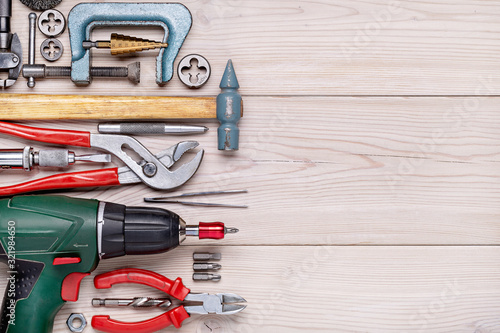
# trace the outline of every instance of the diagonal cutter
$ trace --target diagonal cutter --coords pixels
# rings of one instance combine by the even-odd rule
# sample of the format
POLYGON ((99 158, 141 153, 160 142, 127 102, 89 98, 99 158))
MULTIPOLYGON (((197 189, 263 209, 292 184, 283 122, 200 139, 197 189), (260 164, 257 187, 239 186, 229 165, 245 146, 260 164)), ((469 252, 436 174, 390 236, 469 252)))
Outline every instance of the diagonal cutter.
MULTIPOLYGON (((141 284, 155 288, 179 300, 182 304, 156 317, 140 322, 123 322, 114 320, 105 315, 100 315, 92 317, 92 327, 103 332, 116 333, 126 332, 145 333, 150 333, 158 331, 172 325, 177 328, 181 327, 183 321, 188 318, 193 314, 209 314, 228 315, 237 313, 246 308, 246 305, 235 304, 247 302, 244 298, 232 293, 221 293, 212 295, 205 293, 191 293, 190 289, 184 286, 180 277, 173 281, 155 272, 139 269, 130 268, 117 270, 96 276, 94 280, 94 284, 97 289, 102 289, 111 288, 114 284, 129 283, 141 284)), ((106 299, 94 299, 92 303, 95 306, 107 306, 106 299)), ((171 303, 167 300, 163 300, 158 304, 165 304, 167 308, 171 303)), ((116 305, 114 301, 111 304, 116 305)))
POLYGON ((28 192, 47 190, 131 184, 142 182, 155 189, 164 190, 172 189, 180 186, 186 182, 195 174, 201 163, 204 151, 200 150, 193 159, 174 171, 168 170, 185 152, 199 146, 197 141, 184 141, 174 145, 154 155, 138 141, 132 137, 123 135, 95 134, 89 132, 40 128, 21 125, 4 122, 0 122, 0 133, 12 135, 29 140, 53 144, 74 146, 99 149, 109 152, 119 158, 126 166, 118 168, 98 169, 78 172, 58 174, 15 185, 0 188, 0 196, 8 196, 28 192), (140 157, 139 161, 135 159, 127 153, 128 148, 140 157))

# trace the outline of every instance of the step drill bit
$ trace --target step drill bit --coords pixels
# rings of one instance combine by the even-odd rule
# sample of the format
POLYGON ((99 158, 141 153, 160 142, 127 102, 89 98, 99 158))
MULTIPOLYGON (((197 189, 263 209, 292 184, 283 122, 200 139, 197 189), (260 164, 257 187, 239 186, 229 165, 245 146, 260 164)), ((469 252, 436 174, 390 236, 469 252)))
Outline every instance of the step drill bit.
POLYGON ((83 49, 98 48, 105 48, 110 49, 111 55, 118 55, 137 52, 159 48, 167 47, 169 44, 141 38, 129 36, 113 33, 109 41, 83 41, 83 49))
POLYGON ((96 298, 92 299, 92 306, 97 307, 125 307, 144 308, 153 307, 166 308, 170 307, 172 303, 171 303, 170 299, 166 298, 137 297, 132 299, 118 299, 112 298, 100 299, 96 298))

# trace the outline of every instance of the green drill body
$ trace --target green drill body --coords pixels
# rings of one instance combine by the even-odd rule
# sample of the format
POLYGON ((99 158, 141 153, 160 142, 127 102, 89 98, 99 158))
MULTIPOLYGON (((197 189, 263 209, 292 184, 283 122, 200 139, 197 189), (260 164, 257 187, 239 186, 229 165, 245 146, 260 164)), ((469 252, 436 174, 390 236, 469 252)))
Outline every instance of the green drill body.
POLYGON ((97 247, 96 230, 98 201, 57 196, 24 196, 0 200, 0 261, 7 263, 8 282, 2 307, 0 333, 20 333, 51 332, 55 316, 64 303, 61 294, 63 280, 71 273, 89 273, 95 269, 99 260, 97 247), (80 258, 80 263, 54 265, 54 259, 63 257, 80 258))
MULTIPOLYGON (((77 301, 79 288, 81 280, 95 269, 100 259, 111 258, 126 255, 137 255, 163 253, 177 247, 185 237, 187 227, 198 232, 198 226, 187 226, 178 215, 170 211, 153 207, 132 207, 89 199, 80 199, 61 196, 44 196, 32 195, 0 200, 0 262, 7 264, 8 282, 0 314, 0 333, 48 333, 52 331, 55 316, 66 301, 77 301)), ((213 232, 213 226, 208 226, 208 232, 213 232)))

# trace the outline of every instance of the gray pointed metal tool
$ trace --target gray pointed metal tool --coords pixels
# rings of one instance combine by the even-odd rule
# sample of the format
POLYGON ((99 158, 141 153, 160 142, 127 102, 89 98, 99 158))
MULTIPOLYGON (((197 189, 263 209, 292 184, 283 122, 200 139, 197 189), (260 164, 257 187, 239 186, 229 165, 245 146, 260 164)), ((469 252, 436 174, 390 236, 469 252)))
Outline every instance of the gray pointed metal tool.
POLYGON ((200 196, 209 195, 232 194, 244 193, 248 193, 248 190, 227 190, 225 191, 211 191, 205 192, 187 193, 175 196, 167 196, 144 198, 145 203, 146 202, 174 203, 185 205, 195 206, 214 207, 242 208, 248 208, 247 205, 221 204, 217 203, 192 202, 190 201, 176 200, 188 197, 200 196))

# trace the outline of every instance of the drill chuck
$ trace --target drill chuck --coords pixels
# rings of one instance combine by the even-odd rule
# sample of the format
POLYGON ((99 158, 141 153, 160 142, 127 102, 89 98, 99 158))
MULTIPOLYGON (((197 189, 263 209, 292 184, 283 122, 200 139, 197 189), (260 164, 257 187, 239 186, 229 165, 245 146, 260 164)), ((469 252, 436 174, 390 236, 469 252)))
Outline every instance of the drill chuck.
POLYGON ((98 249, 100 257, 104 259, 125 255, 150 254, 155 254, 168 251, 176 247, 185 240, 186 236, 195 236, 201 239, 223 239, 227 233, 236 233, 239 229, 226 227, 223 222, 205 223, 201 222, 197 225, 188 225, 176 214, 165 209, 149 207, 128 207, 114 203, 100 202, 98 212, 97 234, 98 238, 98 249))

